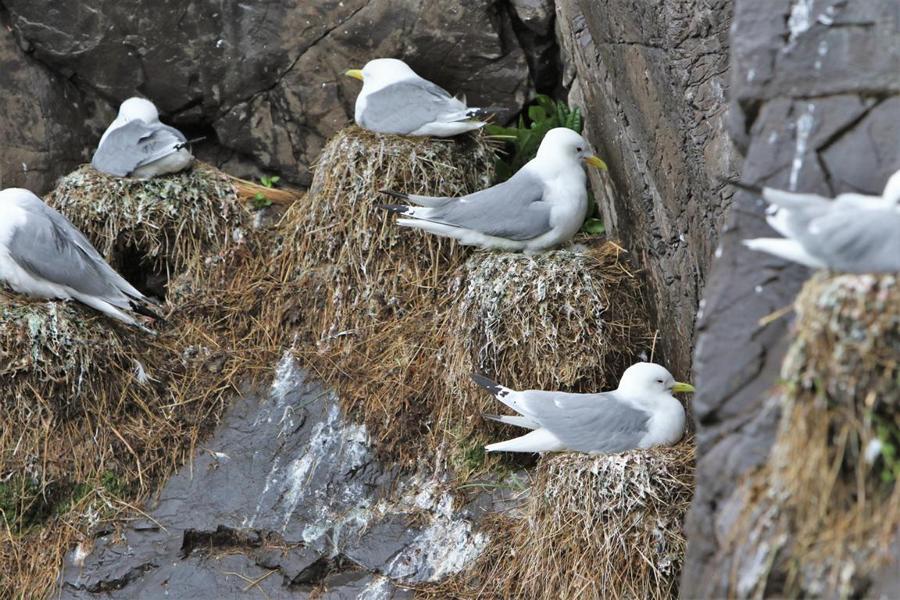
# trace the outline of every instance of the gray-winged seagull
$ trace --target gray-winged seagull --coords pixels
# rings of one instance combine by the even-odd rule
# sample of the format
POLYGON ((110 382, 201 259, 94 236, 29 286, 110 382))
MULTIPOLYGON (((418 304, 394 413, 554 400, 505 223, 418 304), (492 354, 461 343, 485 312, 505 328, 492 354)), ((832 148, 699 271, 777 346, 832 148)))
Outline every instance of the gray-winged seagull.
POLYGON ((136 97, 127 99, 121 104, 118 115, 104 133, 92 160, 92 165, 96 170, 113 176, 146 179, 183 170, 192 165, 193 157, 187 146, 188 140, 181 132, 160 122, 156 106, 148 100, 136 97))
POLYGON ((566 128, 554 128, 545 135, 535 157, 505 182, 460 198, 408 195, 390 191, 383 192, 419 206, 385 205, 381 207, 403 216, 396 222, 402 226, 417 228, 439 235, 453 238, 466 245, 474 245, 486 248, 534 253, 551 248, 571 240, 581 227, 588 212, 588 200, 583 162, 605 170, 605 164, 591 153, 587 143, 578 133, 566 128))
POLYGON ((0 192, 0 279, 16 292, 35 297, 78 301, 122 322, 150 331, 137 322, 132 312, 158 318, 146 305, 147 299, 109 266, 87 239, 65 217, 28 190, 10 187, 0 192))
POLYGON ((450 95, 446 90, 416 74, 407 64, 397 59, 383 58, 369 61, 362 69, 350 69, 344 74, 363 81, 363 87, 357 97, 355 107, 355 121, 361 127, 375 132, 417 136, 450 137, 483 127, 486 122, 478 120, 494 110, 467 107, 465 102, 450 95))
POLYGON ((685 427, 685 412, 682 404, 671 393, 695 391, 691 384, 676 382, 668 370, 657 364, 641 362, 631 366, 623 373, 617 390, 593 394, 579 394, 533 390, 517 391, 502 386, 480 375, 474 375, 472 379, 521 416, 483 415, 487 418, 534 431, 520 437, 486 446, 487 452, 541 452, 574 451, 592 453, 613 453, 674 444, 682 438, 685 427))
POLYGON ((766 221, 785 238, 762 238, 743 240, 747 247, 813 268, 852 273, 889 273, 900 272, 900 170, 889 178, 881 196, 873 196, 854 193, 840 194, 832 200, 815 194, 795 193, 767 187, 761 188, 733 181, 728 183, 761 196, 769 204, 766 221))

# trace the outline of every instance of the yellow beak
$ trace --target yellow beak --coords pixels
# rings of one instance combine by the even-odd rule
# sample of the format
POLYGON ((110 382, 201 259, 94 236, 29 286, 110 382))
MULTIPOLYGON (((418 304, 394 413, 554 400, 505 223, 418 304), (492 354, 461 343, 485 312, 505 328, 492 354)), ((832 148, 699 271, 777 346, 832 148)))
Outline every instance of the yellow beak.
POLYGON ((595 156, 588 156, 583 159, 585 163, 600 170, 609 170, 605 162, 599 158, 595 156))
POLYGON ((345 72, 345 75, 362 81, 363 79, 363 74, 361 70, 357 69, 352 69, 345 72))
POLYGON ((691 393, 695 392, 695 387, 688 383, 676 382, 671 389, 672 392, 677 393, 691 393))

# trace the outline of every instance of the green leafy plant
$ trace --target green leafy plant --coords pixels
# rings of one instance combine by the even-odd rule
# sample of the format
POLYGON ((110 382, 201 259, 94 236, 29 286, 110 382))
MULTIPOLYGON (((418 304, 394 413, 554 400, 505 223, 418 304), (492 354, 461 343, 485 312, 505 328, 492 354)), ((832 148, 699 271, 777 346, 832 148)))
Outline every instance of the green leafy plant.
POLYGON ((891 424, 887 419, 877 418, 876 429, 877 436, 881 444, 881 457, 884 463, 881 473, 881 478, 884 483, 892 484, 900 478, 900 456, 898 456, 898 449, 900 449, 900 431, 895 424, 891 424))
MULTIPOLYGON (((272 205, 272 201, 262 192, 255 193, 252 204, 255 209, 262 209, 272 205)), ((262 176, 260 179, 260 183, 266 188, 272 189, 276 187, 277 183, 281 180, 279 176, 262 176)))
POLYGON ((583 119, 579 107, 571 108, 563 102, 558 102, 545 95, 538 95, 519 118, 516 127, 504 127, 496 125, 487 125, 486 130, 489 135, 508 141, 509 147, 504 152, 507 158, 499 156, 496 162, 496 177, 498 182, 506 180, 534 157, 545 134, 551 129, 558 127, 566 127, 581 134, 583 127, 583 119))

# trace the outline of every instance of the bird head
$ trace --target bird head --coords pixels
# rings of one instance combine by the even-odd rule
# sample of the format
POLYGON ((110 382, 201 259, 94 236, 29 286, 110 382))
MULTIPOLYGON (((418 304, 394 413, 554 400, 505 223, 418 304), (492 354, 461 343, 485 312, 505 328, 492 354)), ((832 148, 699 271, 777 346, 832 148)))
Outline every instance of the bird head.
POLYGON ((405 63, 398 59, 388 58, 372 59, 361 69, 352 69, 345 72, 345 75, 361 80, 368 87, 373 87, 378 88, 416 76, 415 72, 405 63))
POLYGON ((582 162, 599 169, 606 170, 606 164, 592 153, 585 139, 575 131, 564 127, 552 129, 546 133, 537 151, 536 159, 542 163, 548 165, 552 164, 565 165, 582 162))
POLYGON ((120 106, 117 118, 125 122, 137 119, 144 121, 146 123, 152 123, 159 120, 159 114, 157 109, 153 102, 143 98, 133 97, 124 101, 120 106))
POLYGON ((655 363, 639 362, 625 370, 619 383, 618 390, 629 394, 642 395, 661 393, 669 394, 681 392, 694 392, 694 387, 687 383, 677 382, 667 369, 655 363))

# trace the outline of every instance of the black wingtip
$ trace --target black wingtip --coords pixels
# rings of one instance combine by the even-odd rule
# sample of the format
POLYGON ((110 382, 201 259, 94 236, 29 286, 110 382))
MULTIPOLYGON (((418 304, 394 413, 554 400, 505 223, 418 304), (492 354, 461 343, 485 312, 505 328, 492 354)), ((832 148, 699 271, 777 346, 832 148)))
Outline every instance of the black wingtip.
POLYGON ((477 108, 473 108, 466 112, 466 116, 469 118, 476 119, 489 117, 494 115, 503 114, 509 112, 507 108, 491 106, 492 107, 477 108))
POLYGON ((399 199, 406 201, 410 200, 409 199, 409 195, 404 193, 397 192, 390 190, 380 190, 379 193, 399 199))
POLYGON ((143 304, 136 302, 131 302, 130 304, 133 311, 138 314, 155 320, 164 325, 168 323, 163 317, 143 304))
POLYGON ((381 209, 386 210, 393 213, 401 214, 405 213, 409 211, 409 207, 402 205, 395 205, 379 204, 374 207, 381 209))
POLYGON ((504 397, 508 392, 504 388, 497 383, 481 374, 474 373, 470 376, 476 384, 488 391, 493 395, 497 397, 504 397))
POLYGON ((761 186, 745 183, 737 179, 719 177, 720 182, 751 193, 758 195, 762 195, 763 189, 761 186))

